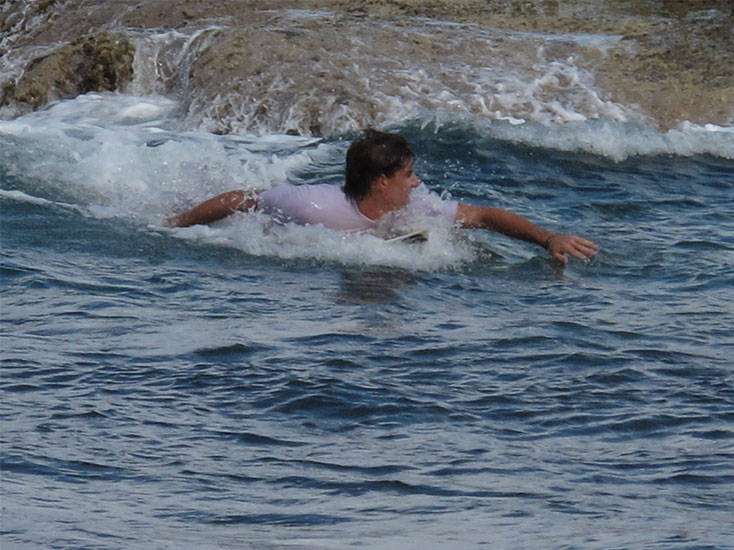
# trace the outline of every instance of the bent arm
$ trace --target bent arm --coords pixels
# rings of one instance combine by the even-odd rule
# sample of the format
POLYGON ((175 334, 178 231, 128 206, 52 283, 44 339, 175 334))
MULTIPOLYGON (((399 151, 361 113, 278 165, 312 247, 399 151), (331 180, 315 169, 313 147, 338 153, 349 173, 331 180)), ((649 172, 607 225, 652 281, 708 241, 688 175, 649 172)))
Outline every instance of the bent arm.
POLYGON ((557 234, 545 229, 514 213, 503 209, 459 203, 456 218, 462 227, 469 228, 486 229, 498 232, 507 236, 542 246, 555 258, 566 263, 568 254, 580 259, 585 259, 596 254, 598 246, 592 242, 573 235, 557 234))
POLYGON ((170 217, 165 220, 165 224, 171 227, 187 227, 193 225, 213 223, 230 215, 237 211, 251 211, 255 209, 257 205, 257 193, 253 191, 236 190, 223 193, 212 198, 200 204, 189 210, 170 217))

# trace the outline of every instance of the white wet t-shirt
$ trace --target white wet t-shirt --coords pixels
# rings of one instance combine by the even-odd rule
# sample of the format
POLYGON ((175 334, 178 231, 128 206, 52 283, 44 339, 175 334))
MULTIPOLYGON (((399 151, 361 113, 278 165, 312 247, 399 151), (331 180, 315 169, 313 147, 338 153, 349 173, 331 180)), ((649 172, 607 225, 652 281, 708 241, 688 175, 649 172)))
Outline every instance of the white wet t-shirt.
POLYGON ((302 185, 290 185, 286 184, 261 192, 258 197, 258 209, 283 223, 292 222, 300 225, 319 224, 330 229, 358 232, 373 232, 387 234, 398 228, 409 227, 415 220, 438 217, 451 225, 455 221, 458 202, 442 199, 421 186, 412 192, 407 206, 402 210, 389 214, 378 220, 372 220, 360 212, 354 200, 347 196, 340 186, 328 184, 302 185))

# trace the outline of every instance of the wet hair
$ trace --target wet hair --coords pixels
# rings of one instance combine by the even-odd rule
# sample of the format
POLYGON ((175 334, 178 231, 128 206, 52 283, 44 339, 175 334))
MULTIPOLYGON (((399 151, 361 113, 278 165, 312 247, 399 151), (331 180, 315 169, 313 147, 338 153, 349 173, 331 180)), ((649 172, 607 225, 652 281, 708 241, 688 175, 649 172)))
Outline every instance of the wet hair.
POLYGON ((409 161, 415 157, 407 142, 403 137, 397 134, 379 132, 369 128, 349 146, 346 157, 346 173, 344 191, 347 196, 355 200, 364 199, 370 192, 374 181, 382 175, 390 178, 409 161))

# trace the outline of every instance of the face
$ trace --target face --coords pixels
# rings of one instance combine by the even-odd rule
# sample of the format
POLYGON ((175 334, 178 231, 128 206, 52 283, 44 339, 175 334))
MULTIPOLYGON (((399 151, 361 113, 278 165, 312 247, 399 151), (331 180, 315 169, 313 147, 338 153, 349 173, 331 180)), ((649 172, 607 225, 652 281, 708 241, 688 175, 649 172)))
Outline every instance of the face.
POLYGON ((391 177, 381 176, 378 182, 385 205, 388 210, 397 210, 406 207, 411 191, 421 183, 414 171, 414 162, 410 158, 403 167, 396 172, 391 177))

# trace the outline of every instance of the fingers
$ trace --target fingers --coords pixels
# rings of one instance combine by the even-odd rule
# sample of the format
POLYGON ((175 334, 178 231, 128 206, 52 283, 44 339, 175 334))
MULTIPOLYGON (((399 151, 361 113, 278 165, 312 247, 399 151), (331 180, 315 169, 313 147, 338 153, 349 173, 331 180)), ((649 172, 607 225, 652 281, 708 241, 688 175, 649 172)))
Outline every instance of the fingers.
POLYGON ((576 242, 578 249, 588 255, 595 255, 598 251, 598 245, 592 242, 578 237, 574 237, 577 242, 576 242))
POLYGON ((585 260, 592 256, 596 255, 598 251, 598 247, 595 243, 579 237, 571 235, 560 235, 552 240, 549 245, 549 251, 552 256, 562 262, 567 264, 567 254, 581 260, 585 260))
POLYGON ((552 252, 551 255, 557 260, 565 264, 569 261, 568 260, 565 254, 561 252, 552 252))
POLYGON ((578 259, 583 260, 587 259, 590 255, 583 252, 577 249, 572 249, 567 252, 569 253, 573 256, 578 259))

